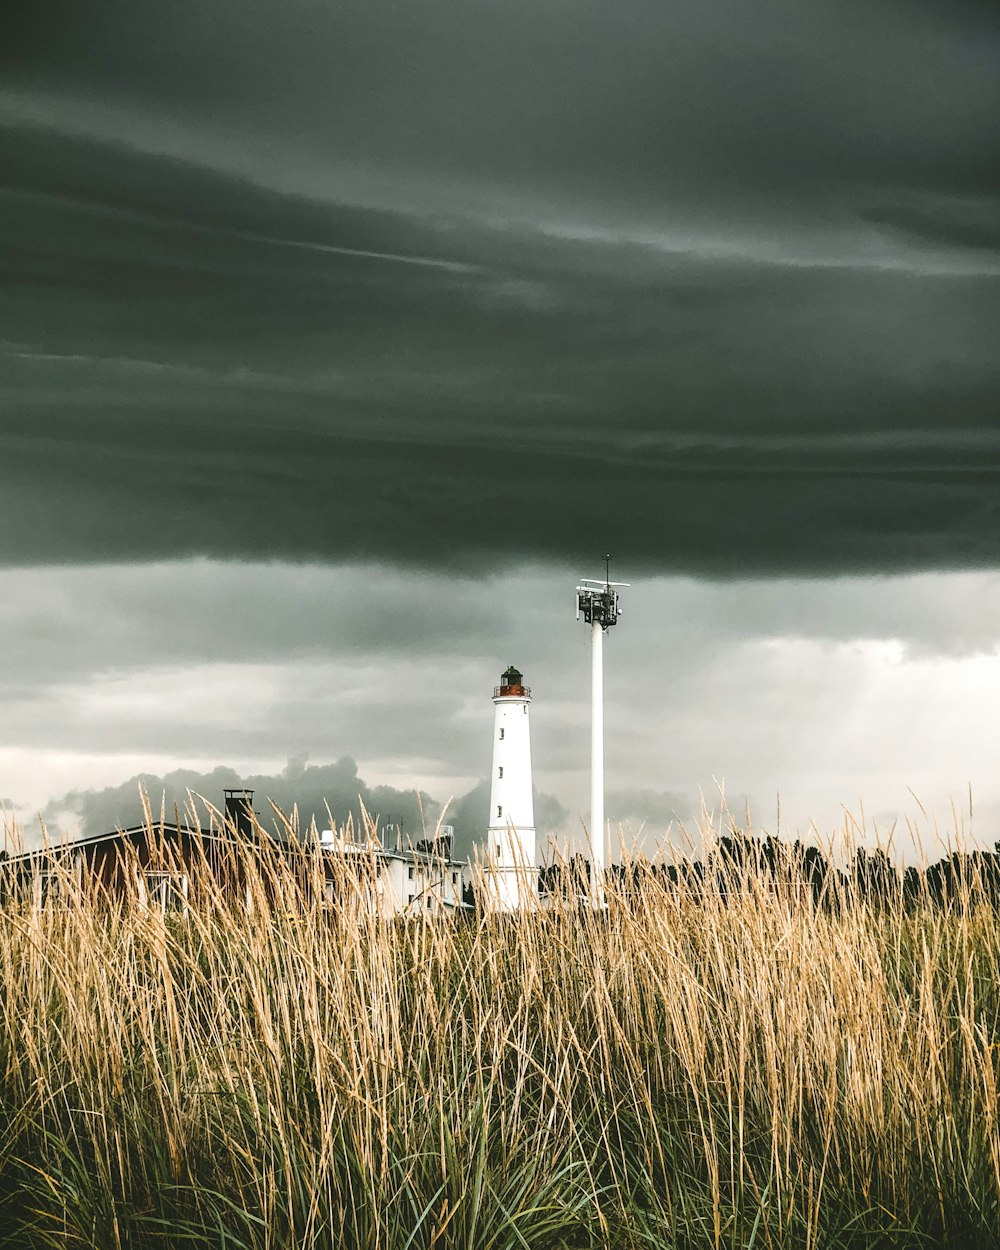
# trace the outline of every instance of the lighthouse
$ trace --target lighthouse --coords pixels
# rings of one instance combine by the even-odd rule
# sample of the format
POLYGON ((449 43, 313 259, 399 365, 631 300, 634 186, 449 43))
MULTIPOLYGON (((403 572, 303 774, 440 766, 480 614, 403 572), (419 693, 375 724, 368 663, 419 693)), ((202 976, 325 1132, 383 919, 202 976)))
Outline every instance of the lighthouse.
POLYGON ((533 903, 537 893, 529 718, 531 691, 524 683, 522 673, 511 665, 503 674, 493 692, 493 702, 495 706, 488 842, 486 859, 487 893, 491 905, 500 910, 512 910, 533 903))

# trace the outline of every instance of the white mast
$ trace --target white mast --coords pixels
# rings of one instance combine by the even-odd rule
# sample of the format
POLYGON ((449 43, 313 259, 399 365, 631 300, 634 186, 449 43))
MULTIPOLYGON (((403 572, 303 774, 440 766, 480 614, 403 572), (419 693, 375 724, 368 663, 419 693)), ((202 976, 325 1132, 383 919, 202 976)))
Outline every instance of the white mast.
POLYGON ((596 617, 591 623, 592 657, 592 724, 591 747, 591 811, 590 826, 593 860, 593 881, 595 905, 600 906, 603 902, 604 879, 607 865, 606 828, 604 809, 604 708, 603 685, 603 639, 604 627, 596 617))
POLYGON ((591 808, 590 833, 593 861, 591 897, 594 907, 603 907, 608 854, 606 822, 604 808, 604 707, 603 684, 603 632, 616 624, 620 613, 617 591, 613 588, 629 584, 610 581, 610 555, 606 555, 606 576, 603 581, 585 578, 577 588, 577 620, 582 616, 591 627, 592 649, 592 728, 591 751, 591 808))
POLYGON ((501 910, 513 910, 530 904, 536 893, 535 842, 529 724, 530 688, 524 685, 522 673, 511 665, 501 676, 500 685, 494 688, 493 701, 495 706, 493 755, 487 859, 490 903, 501 910))

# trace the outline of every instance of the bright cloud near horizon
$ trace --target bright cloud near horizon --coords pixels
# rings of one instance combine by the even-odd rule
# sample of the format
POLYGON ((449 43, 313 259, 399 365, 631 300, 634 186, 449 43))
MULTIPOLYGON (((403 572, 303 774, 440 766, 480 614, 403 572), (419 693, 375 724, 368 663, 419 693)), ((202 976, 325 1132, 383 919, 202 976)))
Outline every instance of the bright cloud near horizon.
POLYGON ((418 820, 414 788, 435 813, 449 798, 468 845, 489 764, 492 684, 510 661, 523 668, 535 692, 532 729, 541 822, 552 836, 577 839, 587 818, 589 677, 586 630, 573 620, 572 587, 611 550, 629 590, 607 648, 609 813, 627 842, 647 846, 723 803, 788 836, 828 836, 852 814, 906 841, 907 821, 947 828, 972 805, 975 837, 1000 839, 996 717, 1000 684, 1000 13, 986 2, 791 0, 655 0, 347 2, 65 3, 19 13, 0 53, 0 447, 5 475, 0 500, 0 794, 25 827, 87 828, 134 817, 139 774, 169 795, 245 777, 282 802, 345 804, 360 792, 386 816, 418 820))

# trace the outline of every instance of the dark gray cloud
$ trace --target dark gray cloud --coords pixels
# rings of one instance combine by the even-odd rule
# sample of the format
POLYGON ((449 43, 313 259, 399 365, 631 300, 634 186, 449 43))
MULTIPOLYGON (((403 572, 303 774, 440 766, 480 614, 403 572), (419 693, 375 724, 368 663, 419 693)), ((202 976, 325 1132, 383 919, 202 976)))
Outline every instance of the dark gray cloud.
POLYGON ((999 19, 989 7, 772 1, 752 11, 735 3, 507 4, 192 4, 117 3, 24 15, 7 51, 10 90, 0 100, 0 208, 4 216, 0 310, 0 446, 9 479, 0 503, 5 563, 144 560, 198 554, 229 558, 388 562, 478 572, 531 558, 573 559, 612 546, 639 568, 730 575, 992 565, 1000 555, 1000 363, 999 19))
POLYGON ((219 767, 207 773, 178 768, 162 777, 148 774, 133 777, 119 785, 97 790, 72 791, 50 803, 42 819, 60 822, 75 818, 84 837, 140 823, 143 818, 142 793, 146 794, 155 817, 163 810, 168 820, 189 810, 192 802, 199 819, 207 820, 206 809, 197 800, 202 798, 219 810, 224 810, 224 788, 247 786, 255 791, 254 808, 263 827, 283 836, 284 825, 270 804, 274 803, 289 819, 297 809, 300 830, 307 831, 313 820, 320 829, 328 827, 330 814, 339 826, 351 820, 356 831, 363 827, 361 805, 381 824, 398 824, 413 841, 434 830, 440 807, 430 796, 383 785, 369 786, 358 774, 357 762, 345 755, 332 764, 311 766, 301 758, 292 760, 280 775, 240 775, 229 767, 219 767))
MULTIPOLYGON (((447 267, 409 266, 106 218, 70 203, 11 197, 14 241, 0 316, 10 335, 3 350, 3 445, 12 481, 2 504, 8 561, 130 559, 182 554, 388 560, 473 567, 532 555, 565 557, 610 544, 631 552, 635 565, 721 571, 977 563, 994 558, 999 534, 995 504, 999 279, 990 276, 793 268, 650 255, 644 277, 634 275, 634 248, 581 243, 581 270, 566 273, 565 245, 554 243, 552 269, 451 268, 459 247, 446 248, 447 267), (627 253, 625 275, 603 273, 608 251, 627 253), (580 508, 599 493, 601 509, 580 508)), ((395 252, 398 240, 368 236, 366 251, 395 252)), ((431 236, 413 255, 441 253, 431 236)))
POLYGON ((875 7, 852 0, 770 0, 753 8, 723 0, 695 4, 649 0, 536 5, 529 0, 406 0, 358 0, 331 6, 316 0, 154 4, 112 0, 55 21, 40 7, 9 46, 11 78, 33 86, 58 84, 88 95, 156 106, 160 112, 268 137, 279 164, 292 163, 275 141, 329 157, 417 172, 439 180, 520 183, 533 193, 596 194, 605 200, 660 202, 667 187, 693 194, 718 184, 772 190, 776 184, 811 193, 847 176, 906 183, 938 174, 977 184, 997 177, 989 146, 993 136, 998 19, 987 5, 883 4, 875 7))
POLYGON ((996 252, 1000 249, 1000 216, 995 202, 984 198, 980 200, 948 201, 908 204, 903 200, 868 210, 863 217, 877 226, 885 226, 913 236, 918 240, 996 252))

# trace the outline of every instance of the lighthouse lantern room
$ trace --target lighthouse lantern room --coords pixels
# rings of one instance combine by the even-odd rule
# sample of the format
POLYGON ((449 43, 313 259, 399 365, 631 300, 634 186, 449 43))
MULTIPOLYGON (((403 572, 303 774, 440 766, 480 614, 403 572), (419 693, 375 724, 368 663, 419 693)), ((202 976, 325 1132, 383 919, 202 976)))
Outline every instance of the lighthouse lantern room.
POLYGON ((519 670, 510 665, 493 691, 495 712, 488 843, 486 856, 488 895, 493 906, 502 910, 512 910, 527 905, 537 894, 529 719, 531 692, 519 670))

